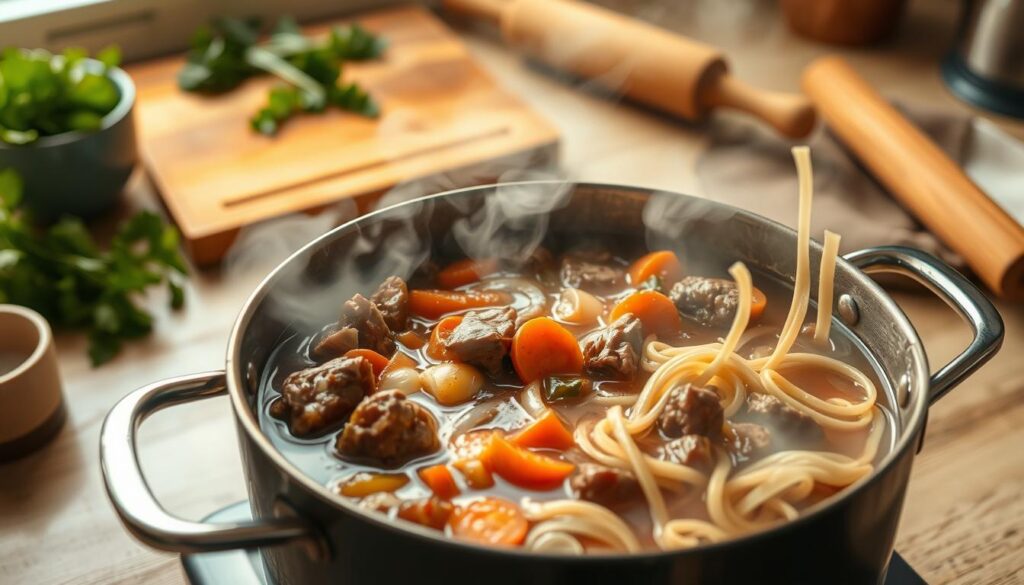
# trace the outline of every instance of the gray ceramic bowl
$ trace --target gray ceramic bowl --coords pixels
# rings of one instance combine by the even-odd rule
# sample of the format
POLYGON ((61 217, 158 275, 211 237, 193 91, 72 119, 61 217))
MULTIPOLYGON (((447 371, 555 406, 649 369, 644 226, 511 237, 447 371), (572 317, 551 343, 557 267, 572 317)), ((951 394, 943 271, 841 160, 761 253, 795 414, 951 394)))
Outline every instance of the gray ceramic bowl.
MULTIPOLYGON (((26 146, 12 146, 0 141, 0 168, 14 168, 22 177, 25 189, 25 202, 40 219, 56 219, 63 215, 73 215, 88 218, 94 217, 109 209, 117 202, 137 160, 137 149, 133 115, 136 92, 134 84, 128 74, 118 67, 107 72, 120 91, 121 98, 113 110, 104 117, 101 129, 92 133, 72 132, 43 137, 26 146)), ((85 66, 91 71, 98 71, 103 66, 98 61, 88 60, 85 66)))

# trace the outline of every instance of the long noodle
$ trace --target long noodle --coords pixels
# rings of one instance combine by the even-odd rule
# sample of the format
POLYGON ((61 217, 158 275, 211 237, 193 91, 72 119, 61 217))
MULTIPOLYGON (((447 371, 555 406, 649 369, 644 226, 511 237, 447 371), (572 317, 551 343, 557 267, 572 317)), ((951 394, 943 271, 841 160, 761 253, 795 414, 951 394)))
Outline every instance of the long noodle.
MULTIPOLYGON (((593 402, 610 406, 601 420, 579 425, 575 434, 577 444, 590 457, 601 464, 634 472, 647 503, 653 527, 652 536, 659 547, 667 549, 690 547, 765 528, 799 516, 801 507, 814 499, 817 485, 843 488, 870 474, 886 426, 876 407, 877 390, 868 375, 838 359, 816 354, 791 352, 802 327, 810 301, 809 243, 813 179, 808 148, 798 147, 792 150, 799 176, 799 209, 797 262, 793 296, 787 317, 771 355, 751 360, 735 352, 764 331, 748 331, 753 289, 750 273, 742 263, 735 263, 729 271, 735 281, 739 302, 729 331, 720 343, 675 347, 651 338, 645 341, 641 366, 651 374, 638 396, 595 397, 593 402), (684 382, 716 389, 728 418, 739 411, 750 393, 768 394, 809 417, 826 430, 843 431, 868 428, 862 453, 855 457, 827 451, 795 450, 776 452, 735 473, 729 453, 720 446, 715 448, 713 466, 710 472, 646 455, 635 440, 649 432, 671 398, 672 390, 684 382), (786 378, 785 373, 800 369, 847 380, 861 395, 822 399, 786 378), (708 520, 671 517, 663 491, 703 490, 708 520)), ((546 532, 561 532, 588 537, 614 549, 629 550, 628 527, 612 521, 607 509, 588 503, 561 501, 536 505, 530 519, 545 520, 530 533, 534 540, 546 532)), ((816 335, 827 341, 830 329, 834 274, 839 237, 827 231, 819 276, 816 335)))
POLYGON ((826 230, 819 272, 818 309, 814 335, 814 342, 822 346, 828 341, 830 332, 833 297, 835 267, 841 237, 836 233, 826 230))

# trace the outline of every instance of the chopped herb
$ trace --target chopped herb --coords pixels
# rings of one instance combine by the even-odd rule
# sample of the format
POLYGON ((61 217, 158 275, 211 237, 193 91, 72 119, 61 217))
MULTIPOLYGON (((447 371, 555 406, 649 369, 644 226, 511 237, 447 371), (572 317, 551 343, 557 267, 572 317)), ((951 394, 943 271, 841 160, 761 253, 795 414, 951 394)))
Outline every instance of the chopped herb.
POLYGON ((57 56, 42 50, 5 49, 0 57, 0 140, 13 145, 29 144, 41 137, 72 131, 92 132, 101 129, 103 117, 112 111, 120 99, 120 90, 108 76, 106 70, 117 66, 120 61, 120 50, 116 47, 109 47, 97 54, 97 60, 104 64, 101 70, 87 69, 84 64, 87 54, 83 49, 72 48, 57 56))
POLYGON ((589 392, 591 385, 591 381, 586 378, 575 376, 550 376, 544 380, 544 397, 547 402, 553 402, 578 397, 589 392))
POLYGON ((141 212, 122 224, 106 251, 101 251, 81 221, 75 218, 64 218, 44 231, 35 228, 21 208, 21 181, 13 170, 0 171, 0 303, 11 303, 31 308, 42 314, 54 327, 87 330, 90 343, 89 354, 95 366, 112 359, 120 350, 124 341, 142 337, 152 330, 152 316, 134 302, 138 294, 163 283, 168 286, 171 306, 176 309, 185 304, 181 280, 188 272, 178 250, 178 232, 152 212, 141 212))
POLYGON ((315 113, 332 106, 373 118, 379 115, 379 108, 366 92, 356 84, 340 82, 344 61, 373 59, 381 55, 387 45, 384 41, 356 24, 346 27, 334 27, 325 40, 316 40, 304 35, 292 18, 281 18, 265 43, 259 43, 261 26, 259 20, 219 19, 195 32, 187 64, 179 74, 179 86, 189 92, 221 93, 233 89, 250 77, 267 73, 277 77, 286 83, 270 90, 267 103, 249 120, 253 130, 268 135, 276 134, 283 122, 300 112, 315 113))

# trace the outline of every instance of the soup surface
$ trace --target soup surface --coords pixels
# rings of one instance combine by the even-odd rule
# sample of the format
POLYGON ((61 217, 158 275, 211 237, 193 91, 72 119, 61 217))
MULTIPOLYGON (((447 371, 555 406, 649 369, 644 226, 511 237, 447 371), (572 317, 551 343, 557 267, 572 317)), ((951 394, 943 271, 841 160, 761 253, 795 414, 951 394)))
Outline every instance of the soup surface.
POLYGON ((407 282, 396 276, 344 302, 339 320, 310 337, 293 336, 273 354, 261 388, 261 424, 276 446, 306 473, 367 510, 433 528, 457 539, 569 554, 687 547, 756 531, 790 519, 870 473, 893 436, 874 371, 854 342, 837 332, 818 342, 803 316, 789 328, 800 331, 784 350, 776 352, 790 307, 789 292, 766 277, 747 287, 741 278, 721 279, 689 274, 674 251, 663 250, 621 257, 596 244, 556 254, 539 247, 528 261, 514 265, 494 258, 425 265, 407 282))

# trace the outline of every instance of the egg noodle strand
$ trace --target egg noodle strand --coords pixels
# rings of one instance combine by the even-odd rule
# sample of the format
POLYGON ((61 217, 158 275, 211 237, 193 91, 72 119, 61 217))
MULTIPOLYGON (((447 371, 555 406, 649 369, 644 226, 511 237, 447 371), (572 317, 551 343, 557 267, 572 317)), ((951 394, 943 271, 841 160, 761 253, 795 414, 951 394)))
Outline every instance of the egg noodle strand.
MULTIPOLYGON (((610 406, 601 420, 577 426, 575 440, 586 454, 602 465, 631 471, 637 478, 650 511, 653 540, 663 549, 686 548, 760 530, 796 517, 821 488, 842 489, 870 474, 886 425, 878 415, 876 387, 868 376, 856 368, 831 357, 809 353, 790 353, 801 331, 810 302, 809 243, 813 180, 809 151, 805 146, 792 149, 799 177, 799 210, 796 272, 791 306, 770 356, 746 360, 735 351, 766 331, 748 332, 753 286, 749 270, 739 261, 728 270, 736 285, 739 303, 730 328, 720 343, 675 347, 652 338, 645 341, 641 367, 652 373, 638 396, 602 397, 601 403, 610 406), (768 394, 806 415, 828 432, 867 430, 862 452, 855 457, 827 451, 791 450, 776 452, 735 472, 729 453, 720 445, 714 448, 714 463, 711 472, 647 455, 635 441, 652 430, 676 386, 687 383, 712 387, 719 393, 726 418, 738 413, 751 393, 768 394), (783 375, 797 370, 844 379, 860 390, 860 396, 819 398, 783 375), (704 491, 707 519, 671 517, 663 491, 704 491)), ((536 523, 528 537, 532 543, 543 533, 557 532, 586 537, 611 549, 629 551, 640 545, 627 524, 611 511, 597 504, 567 499, 528 505, 527 516, 536 523)), ((819 276, 819 307, 815 329, 816 339, 827 341, 830 329, 835 265, 840 238, 827 231, 819 276)), ((723 432, 728 440, 736 437, 728 422, 723 432)))

